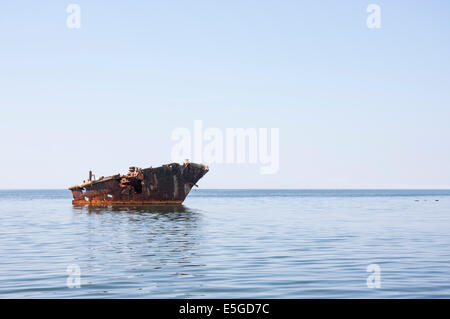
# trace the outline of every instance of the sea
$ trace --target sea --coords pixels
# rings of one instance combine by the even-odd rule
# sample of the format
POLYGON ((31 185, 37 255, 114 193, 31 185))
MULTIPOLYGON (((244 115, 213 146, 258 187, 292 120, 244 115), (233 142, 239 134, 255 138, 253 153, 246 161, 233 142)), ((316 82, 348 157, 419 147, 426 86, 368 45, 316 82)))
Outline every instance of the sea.
POLYGON ((182 206, 107 208, 73 207, 69 190, 0 190, 0 298, 450 298, 450 190, 222 190, 194 189, 182 206))

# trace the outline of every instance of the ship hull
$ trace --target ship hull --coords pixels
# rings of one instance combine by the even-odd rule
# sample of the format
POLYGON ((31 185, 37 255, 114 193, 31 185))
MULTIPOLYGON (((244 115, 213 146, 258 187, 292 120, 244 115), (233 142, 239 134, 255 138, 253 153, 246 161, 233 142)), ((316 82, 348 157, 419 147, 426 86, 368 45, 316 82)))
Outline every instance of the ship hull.
POLYGON ((73 200, 72 203, 75 206, 84 206, 86 205, 102 207, 107 206, 145 206, 149 205, 156 206, 176 205, 180 205, 184 202, 180 200, 157 201, 159 200, 145 201, 138 201, 134 200, 122 201, 95 200, 73 200))
POLYGON ((89 181, 69 188, 72 192, 74 205, 106 206, 155 205, 181 205, 192 188, 208 171, 208 168, 203 165, 192 163, 185 163, 181 165, 176 163, 172 163, 155 168, 149 168, 141 169, 132 167, 127 175, 116 175, 89 181))

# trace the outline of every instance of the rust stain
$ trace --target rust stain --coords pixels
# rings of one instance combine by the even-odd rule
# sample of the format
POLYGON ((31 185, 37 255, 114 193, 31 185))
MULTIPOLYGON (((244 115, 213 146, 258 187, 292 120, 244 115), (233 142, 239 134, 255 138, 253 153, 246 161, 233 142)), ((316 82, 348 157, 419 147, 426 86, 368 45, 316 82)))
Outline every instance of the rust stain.
POLYGON ((72 192, 74 205, 90 205, 94 206, 115 205, 181 204, 185 199, 192 188, 209 171, 208 167, 202 164, 191 163, 186 161, 182 164, 174 163, 168 164, 155 168, 150 167, 142 169, 135 167, 130 167, 129 172, 125 175, 116 174, 112 176, 95 178, 91 170, 89 173, 89 179, 81 184, 69 188, 72 192))

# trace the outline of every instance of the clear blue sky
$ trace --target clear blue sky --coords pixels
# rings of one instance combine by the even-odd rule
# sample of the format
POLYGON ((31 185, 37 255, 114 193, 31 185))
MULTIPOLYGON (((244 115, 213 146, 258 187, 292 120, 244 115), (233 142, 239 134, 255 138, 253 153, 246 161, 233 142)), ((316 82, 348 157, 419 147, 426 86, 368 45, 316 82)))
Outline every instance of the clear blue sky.
POLYGON ((145 167, 170 162, 171 132, 176 127, 192 128, 193 120, 201 119, 206 127, 276 127, 280 129, 280 171, 275 175, 260 175, 256 165, 212 165, 210 173, 199 183, 202 188, 450 188, 450 3, 445 1, 289 1, 240 0, 214 1, 208 0, 172 1, 29 1, 0 2, 0 99, 1 171, 0 188, 64 188, 85 179, 89 168, 101 176, 125 171, 131 165, 145 167), (381 5, 382 29, 368 29, 366 8, 371 2, 381 5), (81 30, 68 29, 66 8, 71 2, 81 5, 81 30))

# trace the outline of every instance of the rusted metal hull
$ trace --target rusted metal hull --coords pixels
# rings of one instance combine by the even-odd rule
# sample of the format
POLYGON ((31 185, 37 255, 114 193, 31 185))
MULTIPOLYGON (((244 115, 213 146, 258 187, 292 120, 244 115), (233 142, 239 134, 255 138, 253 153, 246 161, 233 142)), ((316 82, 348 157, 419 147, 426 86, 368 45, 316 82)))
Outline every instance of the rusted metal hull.
MULTIPOLYGON (((72 192, 74 205, 81 205, 104 206, 115 205, 119 206, 138 205, 181 205, 192 188, 198 181, 202 177, 208 172, 208 168, 200 164, 186 162, 181 165, 177 163, 168 164, 155 168, 147 168, 143 169, 132 167, 127 175, 118 175, 86 181, 81 184, 69 188, 72 192)), ((90 172, 90 180, 92 175, 90 172)))

